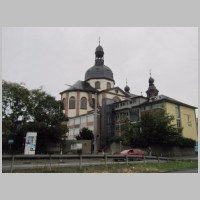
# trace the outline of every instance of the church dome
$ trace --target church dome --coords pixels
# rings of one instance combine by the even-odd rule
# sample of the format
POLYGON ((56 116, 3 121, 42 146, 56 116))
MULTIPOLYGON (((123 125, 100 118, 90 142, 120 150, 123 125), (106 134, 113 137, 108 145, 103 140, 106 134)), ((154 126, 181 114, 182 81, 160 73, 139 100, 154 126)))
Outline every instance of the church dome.
POLYGON ((92 67, 87 70, 85 74, 85 81, 87 81, 91 79, 97 79, 95 78, 99 79, 101 78, 103 79, 107 79, 113 81, 114 81, 113 79, 113 75, 112 71, 109 67, 105 66, 103 63, 99 65, 96 64, 92 67))
POLYGON ((130 89, 130 87, 126 85, 124 88, 124 91, 128 93, 129 93, 130 89))
POLYGON ((105 53, 103 51, 103 47, 100 45, 99 44, 96 48, 95 54, 100 52, 103 53, 105 53))
POLYGON ((95 57, 95 65, 88 69, 85 74, 85 81, 87 81, 91 79, 98 79, 102 78, 103 79, 107 79, 113 81, 114 81, 113 77, 113 73, 111 69, 108 67, 104 65, 104 61, 103 57, 104 53, 102 46, 101 47, 99 43, 99 47, 98 45, 95 52, 96 59, 95 57))
POLYGON ((149 80, 149 84, 151 84, 151 86, 154 82, 154 79, 150 76, 149 80))
POLYGON ((147 91, 146 91, 148 99, 149 98, 150 98, 154 96, 157 96, 159 91, 157 89, 154 84, 154 80, 151 76, 150 74, 149 83, 149 87, 147 91))

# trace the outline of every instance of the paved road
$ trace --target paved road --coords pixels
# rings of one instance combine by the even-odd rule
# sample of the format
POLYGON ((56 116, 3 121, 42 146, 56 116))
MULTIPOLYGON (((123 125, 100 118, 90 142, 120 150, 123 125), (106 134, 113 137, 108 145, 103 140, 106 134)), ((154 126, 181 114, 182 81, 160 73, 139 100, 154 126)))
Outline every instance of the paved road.
POLYGON ((172 172, 169 173, 198 173, 198 168, 194 169, 190 169, 180 170, 172 172))
MULTIPOLYGON (((23 169, 39 167, 45 167, 50 166, 54 167, 73 166, 80 166, 80 161, 78 160, 68 160, 63 162, 59 162, 59 160, 55 160, 50 163, 50 161, 46 160, 47 161, 41 160, 42 161, 33 160, 33 161, 25 163, 24 161, 15 161, 14 165, 13 166, 14 169, 23 169)), ((92 166, 96 165, 105 164, 105 163, 104 159, 95 160, 91 159, 87 160, 88 159, 81 161, 81 166, 92 166)), ((7 161, 2 163, 2 169, 10 169, 11 167, 11 161, 7 161)), ((122 161, 116 162, 114 162, 113 159, 108 159, 107 162, 107 164, 123 164, 126 162, 120 162, 122 161)), ((143 163, 144 161, 130 161, 133 163, 143 163)), ((148 160, 150 161, 145 161, 147 162, 159 162, 156 160, 148 160)), ((159 161, 162 162, 166 162, 164 161, 159 161)))

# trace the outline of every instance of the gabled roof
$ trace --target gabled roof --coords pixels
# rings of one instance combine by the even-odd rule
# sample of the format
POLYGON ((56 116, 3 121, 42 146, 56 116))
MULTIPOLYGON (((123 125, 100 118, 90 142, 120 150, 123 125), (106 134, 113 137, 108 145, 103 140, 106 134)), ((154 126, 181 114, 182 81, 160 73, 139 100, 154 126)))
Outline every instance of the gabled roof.
POLYGON ((112 94, 117 96, 118 95, 120 94, 111 92, 112 90, 116 91, 114 90, 118 90, 123 94, 125 95, 123 96, 130 97, 130 95, 120 88, 118 87, 113 87, 115 88, 111 88, 99 91, 102 92, 100 93, 104 92, 112 94))
POLYGON ((92 87, 89 83, 85 81, 80 81, 80 80, 78 81, 74 84, 68 88, 68 89, 61 92, 59 93, 62 94, 66 92, 75 91, 82 91, 95 93, 99 93, 99 91, 92 87))

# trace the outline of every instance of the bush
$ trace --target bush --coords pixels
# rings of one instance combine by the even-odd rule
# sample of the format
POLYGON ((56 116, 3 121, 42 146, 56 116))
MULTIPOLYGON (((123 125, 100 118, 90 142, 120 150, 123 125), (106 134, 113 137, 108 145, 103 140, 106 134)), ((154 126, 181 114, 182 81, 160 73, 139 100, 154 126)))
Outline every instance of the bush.
POLYGON ((195 140, 189 138, 179 137, 178 139, 177 137, 176 144, 176 145, 180 147, 184 147, 191 148, 195 146, 195 140))

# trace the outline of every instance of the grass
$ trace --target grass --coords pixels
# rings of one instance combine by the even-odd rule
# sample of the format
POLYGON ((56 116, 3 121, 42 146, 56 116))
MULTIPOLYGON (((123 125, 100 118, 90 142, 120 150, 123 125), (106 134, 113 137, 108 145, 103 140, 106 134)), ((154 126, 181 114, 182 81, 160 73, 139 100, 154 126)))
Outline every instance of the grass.
MULTIPOLYGON (((48 167, 37 168, 25 169, 15 169, 14 168, 13 173, 158 173, 168 171, 174 171, 183 169, 187 169, 198 168, 198 161, 169 161, 171 162, 159 163, 161 164, 155 163, 130 163, 127 165, 126 163, 122 164, 117 163, 115 164, 103 165, 105 164, 94 166, 84 166, 80 168, 78 167, 52 167, 52 170, 48 167)), ((3 170, 3 173, 9 172, 9 170, 3 170)))

